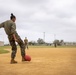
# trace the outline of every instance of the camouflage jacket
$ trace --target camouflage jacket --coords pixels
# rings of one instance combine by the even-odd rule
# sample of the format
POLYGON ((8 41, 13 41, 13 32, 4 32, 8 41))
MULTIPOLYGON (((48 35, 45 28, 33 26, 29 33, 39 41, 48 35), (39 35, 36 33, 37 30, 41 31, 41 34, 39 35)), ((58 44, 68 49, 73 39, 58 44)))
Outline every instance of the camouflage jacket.
POLYGON ((5 31, 7 35, 11 35, 15 33, 16 33, 16 25, 12 20, 8 20, 0 24, 0 28, 4 28, 5 31))

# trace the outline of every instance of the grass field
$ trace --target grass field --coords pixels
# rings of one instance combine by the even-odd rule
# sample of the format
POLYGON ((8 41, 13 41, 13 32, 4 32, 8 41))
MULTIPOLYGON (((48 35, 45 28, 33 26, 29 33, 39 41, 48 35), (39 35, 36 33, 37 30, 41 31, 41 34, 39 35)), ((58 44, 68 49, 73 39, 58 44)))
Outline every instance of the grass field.
POLYGON ((26 54, 30 55, 32 59, 30 62, 23 62, 21 61, 20 48, 18 47, 17 55, 16 56, 16 60, 19 62, 16 64, 10 64, 11 47, 6 46, 2 48, 4 48, 4 50, 8 50, 10 52, 5 54, 0 54, 0 75, 8 75, 6 74, 11 75, 76 75, 76 47, 56 47, 58 48, 43 46, 45 47, 41 46, 40 47, 38 46, 31 46, 30 45, 29 50, 26 50, 26 54))
POLYGON ((5 50, 4 47, 0 47, 0 54, 7 53, 10 51, 5 50))

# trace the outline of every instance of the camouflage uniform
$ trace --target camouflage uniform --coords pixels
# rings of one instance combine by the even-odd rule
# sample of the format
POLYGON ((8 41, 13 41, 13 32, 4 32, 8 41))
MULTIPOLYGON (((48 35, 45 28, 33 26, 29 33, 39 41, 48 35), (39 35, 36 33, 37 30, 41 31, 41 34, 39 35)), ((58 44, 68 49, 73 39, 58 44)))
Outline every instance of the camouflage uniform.
POLYGON ((15 34, 17 40, 18 40, 17 44, 18 43, 21 49, 21 54, 23 58, 25 55, 25 46, 19 35, 17 34, 16 29, 16 25, 12 20, 8 20, 0 24, 0 28, 2 28, 3 27, 5 31, 8 36, 9 41, 12 48, 11 58, 13 58, 14 59, 16 55, 17 49, 17 47, 14 39, 13 34, 15 34))
POLYGON ((28 49, 28 39, 26 38, 24 39, 25 47, 26 48, 28 49))

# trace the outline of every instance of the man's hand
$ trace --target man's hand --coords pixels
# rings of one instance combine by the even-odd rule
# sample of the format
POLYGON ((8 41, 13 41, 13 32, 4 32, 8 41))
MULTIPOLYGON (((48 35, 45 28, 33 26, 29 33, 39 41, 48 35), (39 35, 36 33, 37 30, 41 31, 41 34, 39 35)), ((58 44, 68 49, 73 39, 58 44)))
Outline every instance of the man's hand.
POLYGON ((16 38, 15 34, 13 34, 14 39, 17 43, 18 41, 16 38))
POLYGON ((15 37, 15 41, 18 42, 18 41, 15 37))

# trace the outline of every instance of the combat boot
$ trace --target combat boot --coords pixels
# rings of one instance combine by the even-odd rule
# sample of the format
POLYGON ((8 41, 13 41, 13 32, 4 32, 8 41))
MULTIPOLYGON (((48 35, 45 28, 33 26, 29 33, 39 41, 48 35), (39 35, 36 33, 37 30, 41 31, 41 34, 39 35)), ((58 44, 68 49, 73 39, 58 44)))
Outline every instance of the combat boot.
POLYGON ((13 64, 17 63, 18 62, 13 59, 12 58, 10 63, 13 64))
POLYGON ((22 57, 22 61, 26 61, 24 57, 22 57))

